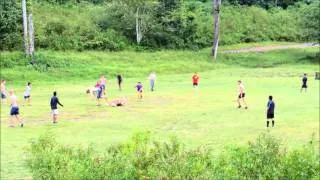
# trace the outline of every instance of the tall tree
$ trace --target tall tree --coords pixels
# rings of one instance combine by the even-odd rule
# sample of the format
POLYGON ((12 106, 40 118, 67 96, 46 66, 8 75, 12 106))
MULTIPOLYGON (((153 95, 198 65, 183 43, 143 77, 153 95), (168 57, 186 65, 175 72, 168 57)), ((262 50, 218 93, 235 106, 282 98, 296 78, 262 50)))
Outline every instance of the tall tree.
POLYGON ((137 44, 141 44, 140 43, 144 35, 144 27, 146 22, 144 21, 143 16, 148 13, 148 7, 151 2, 155 2, 152 0, 123 0, 121 1, 125 3, 135 11, 135 22, 136 40, 137 44))
POLYGON ((22 0, 22 10, 23 26, 23 32, 25 53, 26 55, 30 55, 29 51, 28 36, 28 28, 27 15, 26 0, 22 0))
POLYGON ((32 14, 29 14, 28 21, 29 25, 28 23, 29 33, 29 55, 33 56, 34 54, 34 30, 33 21, 32 14))
POLYGON ((213 41, 212 54, 214 59, 216 59, 217 55, 219 39, 219 33, 220 17, 220 10, 221 0, 213 0, 213 8, 214 24, 213 41))

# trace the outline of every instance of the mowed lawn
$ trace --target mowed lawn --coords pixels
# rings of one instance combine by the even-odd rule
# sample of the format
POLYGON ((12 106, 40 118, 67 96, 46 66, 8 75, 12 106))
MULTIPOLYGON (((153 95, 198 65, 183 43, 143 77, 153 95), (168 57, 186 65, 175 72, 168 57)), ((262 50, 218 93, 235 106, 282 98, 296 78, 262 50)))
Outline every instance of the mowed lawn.
MULTIPOLYGON (((290 148, 300 147, 308 143, 312 136, 319 137, 319 81, 314 79, 314 72, 318 69, 317 65, 294 66, 272 68, 228 68, 205 72, 200 72, 200 88, 196 91, 192 88, 191 81, 192 73, 187 74, 171 75, 159 74, 155 92, 149 92, 147 77, 124 79, 124 90, 120 93, 116 88, 116 82, 114 77, 108 77, 110 81, 107 88, 109 100, 117 97, 126 96, 129 100, 126 106, 117 108, 105 106, 97 107, 95 101, 85 94, 85 90, 94 84, 96 80, 79 80, 67 82, 63 81, 51 82, 34 81, 32 88, 32 106, 21 106, 21 114, 25 121, 25 128, 8 128, 8 121, 9 105, 1 105, 1 173, 2 179, 23 178, 30 178, 31 174, 26 167, 25 162, 26 156, 25 152, 31 140, 49 131, 63 144, 87 147, 90 143, 100 151, 111 145, 117 144, 126 140, 136 132, 145 130, 153 132, 158 139, 165 139, 171 136, 176 136, 185 143, 186 147, 194 147, 206 145, 219 152, 225 147, 232 144, 245 145, 248 141, 256 138, 260 133, 268 132, 265 126, 265 112, 268 96, 273 94, 276 105, 276 127, 268 131, 283 141, 281 142, 290 148), (64 107, 59 109, 61 118, 58 124, 53 125, 50 120, 50 112, 49 101, 54 89, 58 91, 58 96, 64 107), (239 79, 243 80, 246 89, 247 101, 249 106, 248 110, 237 108, 236 100, 237 94, 237 83, 239 79), (142 81, 145 87, 143 100, 137 100, 134 84, 138 81, 142 81), (305 72, 309 73, 308 89, 307 93, 300 93, 301 80, 300 76, 305 72)), ((8 89, 15 89, 20 101, 22 101, 25 82, 7 82, 8 89)))

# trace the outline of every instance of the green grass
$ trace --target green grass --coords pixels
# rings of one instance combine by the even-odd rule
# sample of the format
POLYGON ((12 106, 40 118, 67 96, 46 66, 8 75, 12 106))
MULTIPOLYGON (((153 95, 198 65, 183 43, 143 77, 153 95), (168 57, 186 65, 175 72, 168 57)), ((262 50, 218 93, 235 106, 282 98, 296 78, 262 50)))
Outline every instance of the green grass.
POLYGON ((155 71, 161 74, 177 74, 195 72, 214 71, 218 69, 222 69, 232 67, 268 68, 289 65, 306 65, 319 63, 319 59, 316 59, 315 55, 318 50, 317 48, 309 48, 307 49, 292 49, 263 53, 219 54, 218 59, 215 63, 210 54, 210 49, 205 49, 198 51, 172 51, 168 50, 151 52, 136 52, 132 51, 112 52, 100 52, 92 51, 82 52, 68 51, 64 52, 58 51, 47 51, 41 50, 37 52, 36 59, 39 65, 36 69, 27 63, 29 60, 25 58, 23 54, 19 52, 3 52, 1 58, 1 65, 2 69, 1 74, 2 78, 8 80, 38 81, 40 79, 47 81, 61 81, 62 78, 65 81, 71 81, 83 79, 94 79, 101 74, 105 74, 110 77, 115 75, 120 72, 126 77, 143 77, 151 71, 155 71), (46 67, 47 64, 51 65, 47 70, 46 67))
MULTIPOLYGON (((32 176, 26 168, 24 151, 32 139, 50 130, 57 138, 58 142, 67 145, 77 145, 85 147, 92 143, 97 150, 101 152, 107 147, 126 140, 135 132, 146 130, 151 131, 164 140, 173 135, 178 137, 189 148, 205 145, 212 147, 217 152, 221 151, 223 147, 233 144, 243 145, 254 139, 262 132, 266 131, 264 114, 268 95, 273 95, 276 103, 276 128, 270 130, 271 134, 281 139, 283 143, 291 149, 302 146, 308 142, 314 133, 319 138, 319 81, 313 79, 314 71, 318 70, 318 64, 313 62, 307 56, 312 56, 316 49, 306 50, 291 50, 233 55, 221 55, 219 63, 212 63, 207 51, 194 52, 186 51, 172 51, 147 53, 125 52, 110 53, 96 52, 53 52, 41 51, 58 59, 65 58, 76 66, 72 67, 54 68, 48 72, 40 72, 33 70, 26 70, 21 66, 2 69, 1 76, 11 80, 8 84, 8 89, 14 89, 21 101, 26 80, 30 77, 33 83, 32 96, 32 106, 21 106, 21 114, 26 121, 26 125, 23 129, 19 128, 7 129, 9 105, 1 105, 1 179, 25 178, 32 176), (109 99, 121 96, 128 96, 129 102, 125 107, 113 108, 105 106, 97 107, 92 99, 85 94, 85 90, 92 85, 102 72, 106 73, 110 81, 108 88, 108 95, 109 99), (60 108, 61 118, 58 125, 52 125, 49 119, 50 115, 49 100, 54 89, 58 91, 59 98, 66 107, 60 108), (237 109, 235 100, 237 94, 236 83, 239 79, 243 80, 247 91, 248 110, 237 109), (155 92, 149 92, 146 78, 147 72, 153 70, 159 73, 155 92), (125 74, 124 91, 118 93, 115 79, 112 75, 119 71, 125 74), (145 86, 145 92, 143 101, 137 100, 133 86, 138 81, 142 81, 145 86), (307 93, 300 93, 300 75, 305 72, 309 74, 309 87, 307 93), (195 92, 191 85, 192 71, 199 71, 201 79, 199 91, 195 92), (82 61, 87 59, 88 64, 81 67, 82 61), (263 66, 256 66, 260 64, 268 64, 267 68, 263 66)), ((4 57, 10 56, 6 53, 4 57)))

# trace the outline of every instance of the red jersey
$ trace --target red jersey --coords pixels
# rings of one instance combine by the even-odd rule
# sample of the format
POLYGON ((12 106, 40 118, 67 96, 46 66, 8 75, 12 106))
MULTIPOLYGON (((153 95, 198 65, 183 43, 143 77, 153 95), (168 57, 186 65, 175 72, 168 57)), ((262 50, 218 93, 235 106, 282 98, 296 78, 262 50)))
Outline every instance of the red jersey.
POLYGON ((199 81, 199 76, 197 75, 193 75, 192 79, 193 81, 193 83, 198 83, 199 81))

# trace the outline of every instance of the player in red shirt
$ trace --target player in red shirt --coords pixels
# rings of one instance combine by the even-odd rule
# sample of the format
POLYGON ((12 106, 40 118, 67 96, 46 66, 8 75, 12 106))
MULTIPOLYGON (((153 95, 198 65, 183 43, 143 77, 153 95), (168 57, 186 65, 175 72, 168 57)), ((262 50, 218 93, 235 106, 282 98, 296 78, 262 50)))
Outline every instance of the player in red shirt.
POLYGON ((195 72, 192 78, 193 83, 193 87, 196 88, 197 88, 199 84, 199 80, 200 78, 196 72, 195 72))

